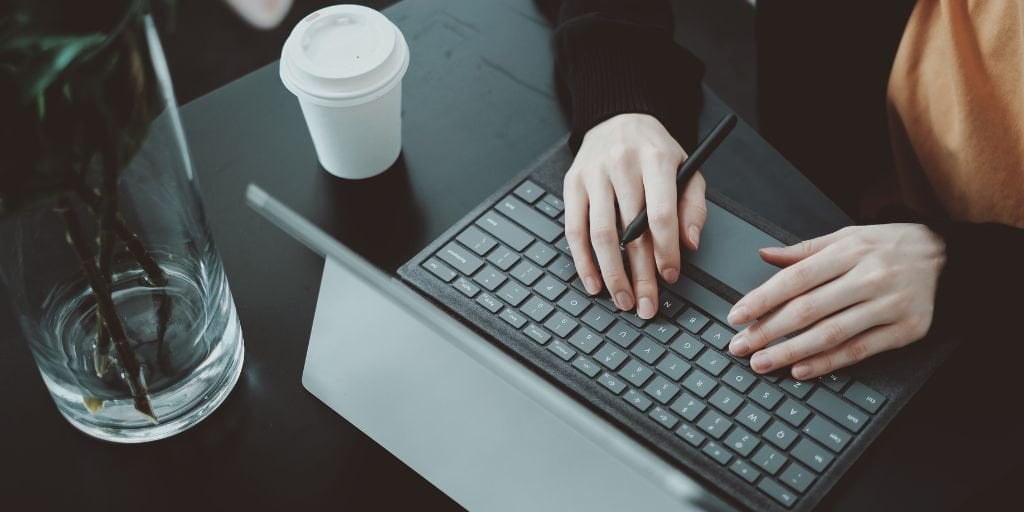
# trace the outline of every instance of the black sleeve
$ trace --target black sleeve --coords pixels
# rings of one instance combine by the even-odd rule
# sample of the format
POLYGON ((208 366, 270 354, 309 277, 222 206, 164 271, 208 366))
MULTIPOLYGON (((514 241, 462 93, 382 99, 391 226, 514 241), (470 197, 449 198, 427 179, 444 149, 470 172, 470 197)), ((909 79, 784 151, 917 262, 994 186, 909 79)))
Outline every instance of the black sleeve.
POLYGON ((683 147, 691 151, 696 141, 697 121, 700 105, 703 64, 688 51, 673 42, 674 17, 668 0, 536 0, 542 11, 557 18, 554 38, 557 74, 566 90, 572 130, 570 144, 574 152, 578 149, 584 135, 591 127, 617 114, 633 112, 650 114, 658 118, 683 147))

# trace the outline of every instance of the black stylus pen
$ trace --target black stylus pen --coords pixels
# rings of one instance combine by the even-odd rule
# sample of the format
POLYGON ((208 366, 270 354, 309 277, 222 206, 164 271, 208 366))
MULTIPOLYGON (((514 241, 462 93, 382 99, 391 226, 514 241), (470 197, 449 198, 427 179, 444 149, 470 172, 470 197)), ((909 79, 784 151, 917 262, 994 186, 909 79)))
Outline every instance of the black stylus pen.
MULTIPOLYGON (((705 138, 701 140, 695 150, 680 166, 677 172, 677 194, 681 194, 683 189, 693 175, 732 130, 737 122, 736 116, 730 113, 723 117, 705 138)), ((627 227, 621 236, 620 247, 624 248, 626 244, 640 237, 648 228, 648 216, 647 211, 645 207, 627 227)))

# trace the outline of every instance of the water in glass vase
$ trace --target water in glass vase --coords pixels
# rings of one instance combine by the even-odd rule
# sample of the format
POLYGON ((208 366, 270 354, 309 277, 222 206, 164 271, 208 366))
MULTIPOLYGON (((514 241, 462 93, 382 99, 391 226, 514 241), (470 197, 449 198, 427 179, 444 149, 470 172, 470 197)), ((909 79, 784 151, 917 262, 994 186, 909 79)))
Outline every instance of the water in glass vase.
POLYGON ((139 382, 147 388, 155 420, 136 409, 128 376, 117 349, 109 339, 98 335, 96 299, 83 279, 53 290, 46 301, 40 335, 47 343, 36 344, 37 358, 43 379, 65 417, 76 427, 95 437, 119 442, 148 441, 169 436, 188 428, 203 418, 224 400, 238 379, 242 367, 243 343, 233 301, 218 258, 171 259, 157 256, 168 281, 163 286, 155 285, 138 267, 114 274, 112 291, 115 309, 124 326, 130 348, 139 367, 139 382))

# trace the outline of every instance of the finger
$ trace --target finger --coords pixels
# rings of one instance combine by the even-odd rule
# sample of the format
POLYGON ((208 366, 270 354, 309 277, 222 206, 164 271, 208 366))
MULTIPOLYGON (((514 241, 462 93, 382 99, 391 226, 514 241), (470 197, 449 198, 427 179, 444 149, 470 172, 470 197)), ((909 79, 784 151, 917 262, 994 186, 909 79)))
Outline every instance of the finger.
POLYGON ((674 282, 678 279, 680 264, 679 229, 679 219, 677 209, 677 193, 673 166, 669 163, 652 158, 644 160, 642 170, 647 211, 655 262, 659 273, 669 282, 674 282))
POLYGON ((773 341, 802 329, 868 298, 869 293, 851 273, 847 273, 840 277, 793 299, 736 334, 730 344, 729 351, 736 355, 744 356, 767 345, 773 341))
POLYGON ((707 218, 706 193, 706 183, 701 173, 696 172, 683 191, 679 204, 680 230, 681 236, 690 250, 697 250, 699 246, 700 235, 707 218))
POLYGON ((565 212, 565 234, 576 269, 587 291, 591 294, 598 294, 601 290, 601 282, 598 271, 592 257, 589 240, 588 219, 588 212, 589 202, 585 191, 582 185, 575 176, 570 173, 565 178, 563 196, 565 212))
MULTIPOLYGON (((656 260, 650 234, 645 232, 642 236, 626 245, 626 249, 636 306, 637 315, 644 319, 652 318, 656 312, 658 297, 656 260)), ((630 179, 633 175, 618 173, 611 176, 620 215, 620 221, 623 228, 637 215, 644 205, 646 188, 643 183, 630 179)))
POLYGON ((822 320, 806 331, 790 339, 754 353, 750 360, 752 369, 759 373, 766 373, 792 364, 815 355, 829 350, 840 345, 870 328, 889 322, 891 318, 886 312, 886 306, 879 301, 871 301, 856 305, 822 320))
POLYGON ((807 258, 781 270, 737 302, 729 313, 727 320, 734 325, 743 324, 756 319, 788 301, 808 291, 849 271, 856 263, 855 254, 840 245, 832 244, 807 258))
POLYGON ((759 251, 762 259, 775 266, 786 267, 820 252, 834 243, 850 235, 852 230, 844 228, 818 238, 807 240, 785 247, 774 247, 764 248, 759 251))
POLYGON ((616 227, 616 211, 614 195, 611 184, 606 177, 596 177, 587 184, 587 190, 590 201, 590 222, 591 238, 603 279, 614 302, 622 310, 632 309, 634 301, 631 287, 626 275, 619 246, 618 233, 616 227))
POLYGON ((794 365, 792 372, 794 378, 804 380, 827 374, 848 366, 852 365, 876 354, 899 347, 900 329, 892 323, 875 327, 851 338, 842 344, 808 358, 794 365))

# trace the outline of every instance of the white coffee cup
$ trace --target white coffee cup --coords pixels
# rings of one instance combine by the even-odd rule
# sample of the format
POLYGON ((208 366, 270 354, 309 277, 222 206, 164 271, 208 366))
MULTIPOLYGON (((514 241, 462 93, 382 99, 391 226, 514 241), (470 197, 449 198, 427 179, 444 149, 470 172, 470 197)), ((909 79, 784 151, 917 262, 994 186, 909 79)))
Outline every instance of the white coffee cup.
POLYGON ((376 175, 390 167, 398 158, 401 148, 401 81, 409 65, 409 50, 401 31, 380 12, 360 5, 335 5, 314 12, 298 23, 284 44, 280 65, 280 75, 285 87, 298 97, 320 164, 330 173, 341 178, 360 179, 376 175))

